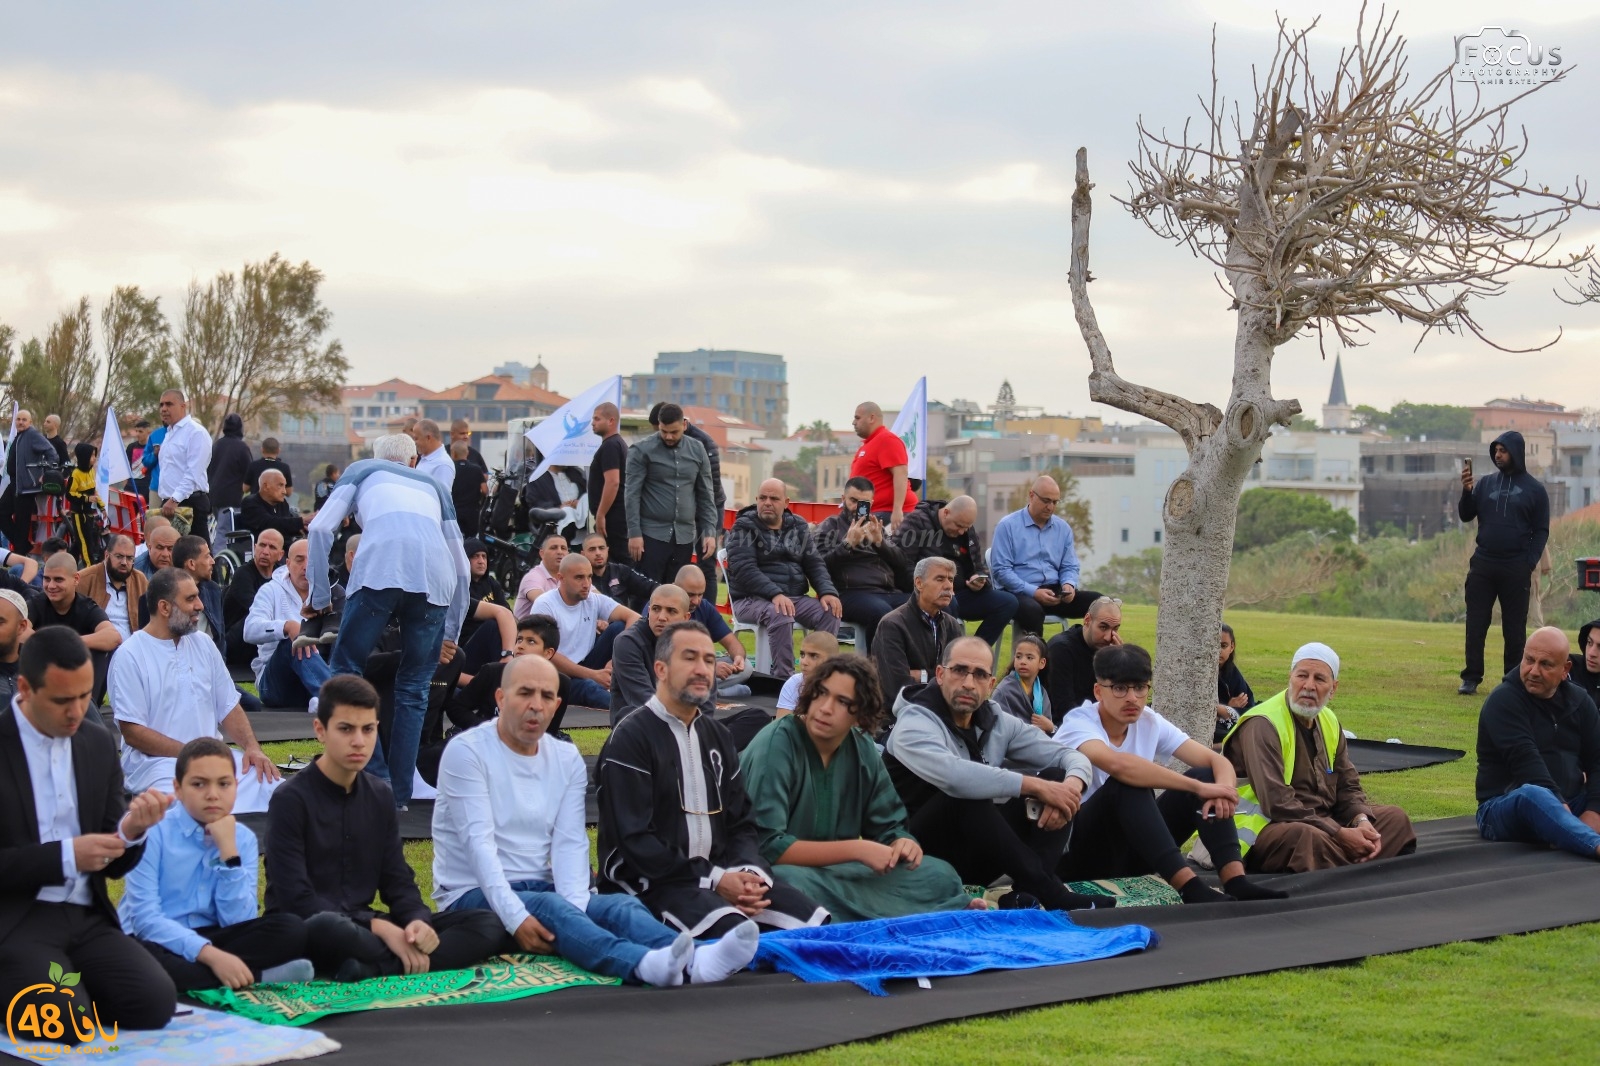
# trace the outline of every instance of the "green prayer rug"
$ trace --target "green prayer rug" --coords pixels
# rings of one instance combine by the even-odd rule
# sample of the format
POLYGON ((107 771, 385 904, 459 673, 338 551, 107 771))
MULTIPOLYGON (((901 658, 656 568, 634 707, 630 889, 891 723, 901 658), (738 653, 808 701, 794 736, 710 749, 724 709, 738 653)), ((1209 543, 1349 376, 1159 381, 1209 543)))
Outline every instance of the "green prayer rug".
MULTIPOLYGON (((1115 897, 1117 907, 1161 906, 1181 904, 1181 895, 1162 879, 1153 874, 1137 877, 1071 882, 1066 885, 1069 890, 1082 895, 1115 897)), ((1010 891, 1010 887, 994 889, 968 885, 965 891, 975 898, 986 898, 994 903, 1010 891)))
POLYGON ((508 1001, 566 988, 619 984, 621 980, 592 974, 558 957, 515 954, 496 956, 474 968, 370 979, 345 983, 329 981, 260 985, 238 991, 222 988, 188 992, 192 998, 266 1024, 300 1026, 334 1014, 378 1009, 508 1001))

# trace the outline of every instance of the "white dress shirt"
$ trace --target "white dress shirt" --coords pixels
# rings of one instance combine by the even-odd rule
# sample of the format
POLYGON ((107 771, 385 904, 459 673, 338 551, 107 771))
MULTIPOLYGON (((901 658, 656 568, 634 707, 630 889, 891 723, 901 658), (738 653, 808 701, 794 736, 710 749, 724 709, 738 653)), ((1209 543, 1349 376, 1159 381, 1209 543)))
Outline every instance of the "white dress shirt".
POLYGON ((198 491, 208 491, 208 468, 211 456, 212 444, 209 433, 188 415, 169 427, 159 452, 160 481, 159 494, 163 500, 171 498, 180 504, 198 491))
POLYGON ((442 446, 427 455, 419 455, 415 469, 431 477, 442 485, 448 493, 452 488, 455 476, 454 462, 450 459, 447 449, 442 446))
POLYGON ((108 570, 106 574, 106 586, 108 601, 105 610, 110 621, 124 642, 130 637, 129 618, 127 600, 127 581, 120 590, 112 584, 108 570))
POLYGON ((77 803, 77 792, 70 737, 48 737, 38 731, 27 718, 13 697, 12 708, 26 757, 33 791, 40 842, 61 841, 63 883, 40 888, 35 898, 40 902, 69 903, 86 906, 93 902, 88 876, 78 872, 72 840, 82 833, 77 803))
POLYGON ((474 887, 480 889, 508 932, 514 933, 529 913, 510 885, 517 882, 544 882, 582 911, 590 899, 589 843, 584 821, 587 774, 583 758, 574 745, 545 735, 535 755, 518 755, 503 742, 493 721, 461 733, 447 745, 439 767, 438 792, 433 819, 435 900, 445 909, 474 887))

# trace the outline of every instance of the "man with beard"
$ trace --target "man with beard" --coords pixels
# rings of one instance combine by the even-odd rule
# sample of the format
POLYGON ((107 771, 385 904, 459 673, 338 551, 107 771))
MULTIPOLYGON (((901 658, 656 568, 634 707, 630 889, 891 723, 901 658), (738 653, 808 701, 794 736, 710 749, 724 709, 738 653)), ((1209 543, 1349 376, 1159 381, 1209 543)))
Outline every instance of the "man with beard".
POLYGON ((660 583, 645 577, 632 568, 611 558, 609 545, 603 535, 591 532, 581 540, 582 554, 590 560, 594 588, 632 610, 640 611, 660 583))
MULTIPOLYGON (((651 594, 646 613, 616 638, 613 648, 613 668, 611 686, 611 724, 613 728, 628 714, 645 704, 655 694, 654 653, 657 640, 668 626, 687 619, 690 612, 689 596, 675 585, 660 585, 651 594)), ((713 694, 701 710, 708 713, 715 712, 715 699, 713 694)))
POLYGON ((26 602, 21 595, 8 589, 0 589, 0 698, 8 702, 16 695, 18 668, 21 644, 31 633, 26 602))
POLYGON ((770 674, 784 680, 794 671, 793 630, 796 624, 837 635, 843 608, 808 523, 788 509, 787 486, 776 478, 761 482, 755 503, 741 510, 727 538, 727 564, 730 601, 738 620, 764 627, 771 659, 770 674))
POLYGON ((1518 671, 1507 675, 1483 704, 1478 726, 1476 792, 1479 803, 1477 819, 1482 836, 1487 840, 1542 843, 1586 857, 1600 858, 1600 714, 1589 695, 1568 679, 1570 646, 1566 633, 1552 626, 1538 629, 1526 642, 1518 671))
POLYGON ((1337 719, 1328 705, 1337 688, 1340 661, 1333 649, 1323 643, 1308 643, 1293 655, 1288 688, 1244 713, 1224 741, 1223 750, 1241 780, 1240 801, 1235 817, 1248 872, 1302 872, 1406 854, 1415 849, 1417 839, 1408 816, 1398 807, 1368 803, 1337 719))
POLYGON ((111 538, 103 561, 86 568, 78 574, 77 593, 89 598, 104 611, 121 639, 125 640, 145 624, 144 599, 148 586, 148 578, 134 567, 135 546, 131 538, 125 535, 116 535, 111 538))
POLYGON ((137 792, 173 781, 177 756, 185 743, 201 736, 221 737, 244 749, 234 757, 240 768, 237 813, 266 810, 266 797, 281 780, 281 773, 258 744, 238 698, 239 694, 215 643, 197 631, 203 606, 198 586, 192 574, 169 567, 159 571, 150 584, 151 617, 148 624, 120 647, 112 660, 109 673, 110 700, 125 743, 122 761, 128 789, 137 792))

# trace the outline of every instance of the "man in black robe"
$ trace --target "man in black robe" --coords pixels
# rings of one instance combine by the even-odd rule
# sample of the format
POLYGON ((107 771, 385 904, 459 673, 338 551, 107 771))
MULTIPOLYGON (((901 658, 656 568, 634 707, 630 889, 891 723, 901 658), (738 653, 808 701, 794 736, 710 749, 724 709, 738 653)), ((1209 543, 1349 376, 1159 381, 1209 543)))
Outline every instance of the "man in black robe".
POLYGON ((749 920, 775 929, 824 924, 831 916, 801 892, 775 879, 762 856, 734 740, 725 727, 699 711, 715 682, 716 649, 705 626, 693 621, 673 624, 662 632, 655 650, 656 695, 612 730, 600 755, 598 769, 600 892, 631 892, 665 923, 697 937, 720 937, 749 920))

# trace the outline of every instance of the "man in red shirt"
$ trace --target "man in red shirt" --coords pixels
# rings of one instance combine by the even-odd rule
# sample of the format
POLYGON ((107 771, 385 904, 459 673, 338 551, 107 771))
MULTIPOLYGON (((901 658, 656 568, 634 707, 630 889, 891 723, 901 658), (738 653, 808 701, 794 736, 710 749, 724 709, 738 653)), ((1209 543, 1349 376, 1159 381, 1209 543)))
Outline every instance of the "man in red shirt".
POLYGON ((874 486, 872 509, 874 514, 888 514, 891 533, 897 532, 905 515, 917 506, 917 497, 908 484, 908 452, 902 441, 884 425, 882 410, 876 403, 868 401, 857 406, 853 419, 853 427, 864 442, 854 457, 850 470, 850 477, 866 477, 874 486))

